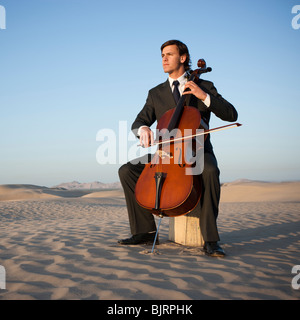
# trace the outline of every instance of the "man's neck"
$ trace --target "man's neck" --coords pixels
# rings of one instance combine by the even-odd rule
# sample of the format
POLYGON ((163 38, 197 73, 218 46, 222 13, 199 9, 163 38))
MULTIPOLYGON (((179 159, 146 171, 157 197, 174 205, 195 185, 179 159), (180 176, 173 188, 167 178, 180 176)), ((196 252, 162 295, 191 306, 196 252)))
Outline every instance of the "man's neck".
POLYGON ((169 74, 169 80, 171 84, 172 84, 174 80, 179 80, 181 83, 186 76, 186 72, 185 72, 179 76, 175 78, 174 76, 174 79, 172 75, 172 78, 169 74))
POLYGON ((184 68, 180 68, 179 70, 174 71, 171 73, 169 73, 169 77, 175 80, 182 76, 182 75, 186 73, 185 72, 184 68))

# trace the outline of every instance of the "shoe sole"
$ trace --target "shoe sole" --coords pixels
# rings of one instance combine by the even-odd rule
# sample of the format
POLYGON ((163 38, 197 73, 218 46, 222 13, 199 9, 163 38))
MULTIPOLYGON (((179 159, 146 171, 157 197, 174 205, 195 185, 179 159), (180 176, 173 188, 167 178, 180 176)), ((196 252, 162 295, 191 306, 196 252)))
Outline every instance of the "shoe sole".
POLYGON ((225 257, 225 254, 217 253, 211 253, 211 254, 207 252, 204 253, 208 256, 214 257, 218 257, 223 258, 225 257))

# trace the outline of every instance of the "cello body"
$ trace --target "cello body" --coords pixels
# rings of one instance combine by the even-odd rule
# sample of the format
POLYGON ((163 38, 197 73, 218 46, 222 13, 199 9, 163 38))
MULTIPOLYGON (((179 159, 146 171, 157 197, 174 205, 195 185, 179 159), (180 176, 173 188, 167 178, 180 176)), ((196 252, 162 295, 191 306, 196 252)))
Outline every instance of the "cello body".
MULTIPOLYGON (((186 163, 184 155, 187 153, 187 149, 193 148, 193 140, 184 142, 170 143, 160 146, 154 156, 151 162, 146 165, 136 184, 135 193, 136 199, 139 204, 154 214, 172 217, 183 215, 191 211, 197 204, 200 198, 201 192, 201 186, 199 176, 187 175, 188 168, 193 166, 193 163, 186 163)), ((199 127, 201 122, 200 112, 196 108, 185 106, 180 119, 178 127, 175 131, 174 139, 182 134, 187 128, 194 134, 199 127)), ((171 109, 164 114, 158 123, 157 128, 161 133, 167 128, 176 109, 171 109)))

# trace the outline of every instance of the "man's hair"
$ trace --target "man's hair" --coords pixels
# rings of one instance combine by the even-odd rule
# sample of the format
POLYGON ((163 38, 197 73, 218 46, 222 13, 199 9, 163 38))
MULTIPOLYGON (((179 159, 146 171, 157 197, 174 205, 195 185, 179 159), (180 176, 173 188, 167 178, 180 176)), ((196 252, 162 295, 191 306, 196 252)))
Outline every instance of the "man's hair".
POLYGON ((185 70, 187 71, 191 69, 191 64, 190 55, 187 47, 185 44, 178 40, 168 40, 170 41, 166 41, 163 45, 162 43, 161 50, 161 52, 166 47, 170 45, 176 45, 179 51, 180 56, 185 55, 186 55, 186 59, 184 63, 185 70))

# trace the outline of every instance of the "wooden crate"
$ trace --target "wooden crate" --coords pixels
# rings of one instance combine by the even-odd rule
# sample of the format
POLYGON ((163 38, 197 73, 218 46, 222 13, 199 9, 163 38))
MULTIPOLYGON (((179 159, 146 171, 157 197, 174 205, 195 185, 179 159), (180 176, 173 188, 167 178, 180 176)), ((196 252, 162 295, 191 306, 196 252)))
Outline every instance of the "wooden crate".
POLYGON ((169 240, 173 241, 180 244, 188 246, 204 246, 204 241, 201 233, 200 226, 200 219, 199 217, 200 213, 198 209, 198 214, 193 213, 173 218, 169 218, 169 240))

